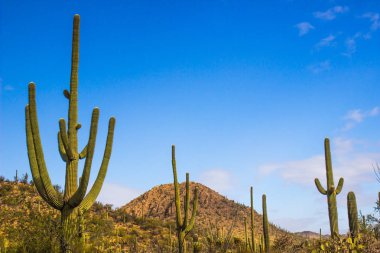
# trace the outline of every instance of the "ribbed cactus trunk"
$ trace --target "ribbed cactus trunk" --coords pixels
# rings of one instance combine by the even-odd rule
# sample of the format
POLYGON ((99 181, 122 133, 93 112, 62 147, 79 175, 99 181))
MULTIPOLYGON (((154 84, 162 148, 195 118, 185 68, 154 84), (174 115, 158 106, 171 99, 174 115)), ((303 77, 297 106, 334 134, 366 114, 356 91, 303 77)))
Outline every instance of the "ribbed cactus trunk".
POLYGON ((357 236, 358 234, 359 229, 358 220, 358 215, 356 199, 354 192, 349 192, 347 196, 347 200, 348 216, 349 222, 350 236, 353 238, 357 236))
POLYGON ((262 199, 263 217, 263 230, 264 238, 263 236, 264 244, 264 251, 265 253, 269 253, 270 251, 270 245, 269 232, 269 228, 267 212, 266 195, 264 195, 266 194, 262 195, 262 199))
POLYGON ((327 196, 328 210, 329 215, 330 227, 331 237, 339 236, 338 219, 336 196, 341 192, 344 182, 344 178, 340 178, 337 188, 335 188, 334 182, 332 165, 330 147, 329 139, 327 137, 324 142, 325 154, 326 173, 327 179, 327 187, 325 190, 322 186, 319 179, 315 178, 315 183, 317 188, 320 193, 327 196))
POLYGON ((172 149, 172 163, 174 182, 175 201, 176 211, 176 223, 178 243, 178 253, 182 253, 186 252, 185 243, 185 238, 187 234, 191 231, 193 227, 195 222, 195 218, 197 210, 198 198, 198 189, 196 186, 194 195, 192 213, 190 220, 188 221, 190 205, 190 190, 189 173, 186 173, 186 189, 184 203, 184 219, 182 220, 181 208, 180 193, 179 185, 177 177, 176 161, 175 156, 175 147, 173 144, 172 149))
POLYGON ((112 148, 115 119, 111 118, 109 122, 108 132, 103 159, 99 172, 92 188, 86 195, 90 174, 96 139, 99 114, 99 108, 94 108, 92 115, 88 143, 80 153, 78 151, 78 145, 77 132, 81 126, 78 122, 78 74, 79 52, 79 24, 80 20, 79 15, 74 15, 74 21, 72 45, 72 60, 70 84, 70 91, 64 89, 64 96, 69 100, 68 123, 68 130, 66 130, 66 123, 64 119, 59 119, 58 145, 58 149, 62 159, 66 164, 66 172, 64 194, 63 196, 54 188, 51 182, 45 162, 40 137, 37 115, 36 98, 36 87, 34 83, 29 83, 29 103, 25 109, 27 143, 29 162, 35 186, 41 197, 51 206, 61 212, 61 224, 62 228, 61 249, 62 252, 73 252, 73 238, 78 235, 77 228, 77 222, 78 212, 82 213, 90 208, 95 201, 101 189, 107 170, 112 148), (79 159, 85 159, 84 169, 78 187, 78 165, 79 159))

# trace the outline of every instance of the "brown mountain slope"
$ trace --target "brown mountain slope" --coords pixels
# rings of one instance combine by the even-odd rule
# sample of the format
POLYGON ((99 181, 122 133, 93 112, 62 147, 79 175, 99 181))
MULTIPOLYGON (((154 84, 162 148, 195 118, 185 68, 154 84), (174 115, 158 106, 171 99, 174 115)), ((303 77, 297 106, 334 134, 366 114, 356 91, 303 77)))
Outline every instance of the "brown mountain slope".
MULTIPOLYGON (((190 182, 191 196, 191 202, 193 198, 193 191, 197 186, 199 190, 199 196, 198 209, 195 223, 195 227, 199 231, 207 231, 211 224, 216 224, 218 228, 227 230, 232 227, 235 237, 244 238, 244 216, 247 220, 248 228, 250 228, 250 208, 244 205, 235 202, 226 198, 215 191, 199 183, 190 182)), ((175 222, 174 188, 173 184, 165 184, 154 187, 129 203, 119 209, 128 214, 140 217, 152 218, 175 222)), ((256 234, 262 235, 262 216, 255 212, 255 228, 256 234)), ((273 225, 270 225, 271 240, 285 233, 285 231, 273 225)), ((185 183, 180 184, 181 200, 181 207, 183 207, 183 201, 185 193, 185 183)), ((256 208, 261 208, 261 200, 253 203, 256 208)), ((270 220, 270 212, 268 215, 270 220)))

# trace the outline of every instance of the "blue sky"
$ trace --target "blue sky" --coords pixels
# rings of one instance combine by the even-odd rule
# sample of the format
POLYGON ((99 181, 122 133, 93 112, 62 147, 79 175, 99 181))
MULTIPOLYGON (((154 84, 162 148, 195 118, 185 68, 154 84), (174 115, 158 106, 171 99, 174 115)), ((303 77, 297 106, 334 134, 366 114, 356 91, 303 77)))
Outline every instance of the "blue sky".
POLYGON ((249 204, 249 186, 254 187, 257 211, 261 212, 261 194, 267 193, 269 218, 275 223, 291 231, 313 230, 329 232, 326 199, 315 188, 313 180, 317 176, 325 185, 325 173, 323 155, 323 138, 331 138, 335 181, 343 176, 346 183, 338 198, 340 226, 342 232, 347 230, 346 196, 348 191, 355 191, 359 207, 364 213, 371 213, 380 187, 371 168, 380 160, 380 18, 380 6, 377 1, 332 1, 324 0, 302 1, 118 1, 75 1, 18 1, 2 0, 0 8, 1 29, 0 104, 0 174, 13 178, 16 169, 21 173, 29 172, 25 142, 24 107, 27 103, 27 83, 33 80, 37 86, 37 105, 45 157, 53 183, 63 185, 65 167, 59 156, 56 140, 58 119, 67 115, 67 101, 61 92, 69 87, 72 17, 78 12, 81 16, 79 87, 79 121, 83 124, 79 134, 81 147, 87 142, 92 107, 100 107, 100 117, 92 178, 96 176, 104 149, 108 118, 114 115, 117 119, 114 146, 108 174, 99 200, 119 206, 154 186, 172 181, 171 160, 171 144, 176 144, 178 169, 182 181, 187 170, 192 180, 199 181, 238 202, 249 204))

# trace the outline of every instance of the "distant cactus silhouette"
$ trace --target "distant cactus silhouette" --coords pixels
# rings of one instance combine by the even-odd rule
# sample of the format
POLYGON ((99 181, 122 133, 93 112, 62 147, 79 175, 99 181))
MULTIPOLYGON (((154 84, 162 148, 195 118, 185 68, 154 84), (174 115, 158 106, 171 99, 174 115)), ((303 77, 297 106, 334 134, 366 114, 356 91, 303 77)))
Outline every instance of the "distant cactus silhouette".
POLYGON ((337 188, 335 188, 334 183, 331 156, 329 139, 327 137, 324 142, 325 154, 326 173, 327 179, 327 189, 323 188, 319 180, 320 179, 315 178, 315 184, 317 188, 320 193, 327 196, 328 208, 330 225, 331 237, 339 235, 338 220, 338 214, 337 210, 336 197, 341 191, 344 183, 344 179, 340 178, 337 188))
POLYGON ((175 155, 175 147, 176 146, 172 145, 172 163, 174 182, 175 199, 176 213, 176 221, 178 244, 178 253, 185 253, 185 238, 187 234, 191 231, 193 227, 195 222, 195 218, 197 210, 198 198, 198 189, 196 186, 194 195, 192 213, 190 221, 188 221, 190 202, 189 173, 186 173, 186 189, 184 205, 184 219, 182 220, 181 210, 180 191, 177 176, 176 162, 175 155))
POLYGON ((76 233, 76 223, 78 212, 83 212, 89 209, 95 201, 101 189, 106 173, 111 154, 115 122, 113 116, 109 121, 107 140, 102 163, 96 179, 90 191, 86 194, 88 185, 96 138, 99 114, 99 108, 93 109, 88 143, 80 153, 78 151, 78 143, 77 132, 81 126, 78 122, 78 73, 79 51, 79 25, 80 19, 79 15, 75 15, 73 29, 70 91, 64 90, 64 96, 69 100, 68 123, 68 130, 66 130, 66 123, 64 119, 59 119, 58 147, 61 157, 66 164, 66 176, 64 192, 63 196, 56 190, 51 182, 45 162, 43 150, 41 142, 37 117, 36 98, 36 86, 33 82, 29 83, 29 103, 26 107, 25 113, 26 121, 26 131, 29 162, 32 174, 33 180, 37 190, 43 199, 51 206, 61 212, 62 237, 61 242, 61 248, 62 252, 72 252, 72 240, 76 233), (80 181, 78 187, 78 165, 79 159, 86 159, 80 181))
POLYGON ((358 220, 358 215, 356 199, 354 192, 349 192, 347 195, 347 202, 348 214, 349 224, 350 234, 352 238, 356 237, 358 234, 359 229, 358 220))

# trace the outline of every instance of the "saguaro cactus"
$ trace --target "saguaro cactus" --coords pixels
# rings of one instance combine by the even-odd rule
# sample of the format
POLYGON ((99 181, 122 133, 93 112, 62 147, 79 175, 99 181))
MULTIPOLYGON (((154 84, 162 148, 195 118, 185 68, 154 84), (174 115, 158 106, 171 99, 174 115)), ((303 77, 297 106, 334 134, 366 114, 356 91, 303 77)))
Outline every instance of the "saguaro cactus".
POLYGON ((356 199, 354 192, 349 192, 347 195, 347 200, 348 216, 349 222, 350 236, 353 238, 357 236, 359 227, 358 224, 358 215, 356 199))
POLYGON ((68 121, 68 132, 66 129, 66 123, 64 119, 59 119, 58 148, 62 159, 66 164, 66 173, 64 195, 62 196, 56 190, 51 182, 45 162, 43 150, 41 143, 37 116, 36 99, 36 87, 33 82, 29 83, 29 103, 26 107, 25 113, 26 121, 26 132, 29 161, 34 183, 41 197, 51 206, 61 212, 62 238, 61 248, 63 252, 72 252, 72 239, 76 232, 76 219, 79 212, 83 212, 90 208, 95 201, 101 189, 106 173, 111 154, 115 122, 113 117, 109 120, 107 140, 103 158, 98 175, 90 191, 86 194, 88 185, 96 138, 99 114, 99 108, 93 109, 88 143, 80 153, 78 151, 78 143, 77 132, 81 126, 78 122, 78 72, 79 50, 79 25, 80 19, 79 15, 75 15, 73 31, 70 87, 70 91, 64 90, 64 96, 69 100, 68 121), (78 163, 79 159, 86 159, 80 181, 78 187, 78 163))
POLYGON ((254 216, 253 199, 253 187, 250 187, 250 212, 251 228, 251 239, 250 248, 251 252, 256 252, 255 240, 254 233, 254 216))
POLYGON ((322 186, 319 179, 315 178, 315 184, 317 188, 320 193, 327 196, 328 209, 330 225, 331 237, 337 236, 339 235, 338 220, 338 214, 337 210, 336 197, 341 191, 344 183, 344 179, 340 178, 336 189, 334 185, 333 172, 331 158, 330 145, 329 140, 327 137, 324 142, 325 154, 326 173, 327 179, 327 187, 325 190, 322 186))
POLYGON ((196 186, 194 195, 192 213, 190 221, 188 221, 190 202, 189 173, 186 173, 186 188, 184 206, 184 219, 182 220, 181 210, 180 191, 177 176, 176 162, 175 155, 175 147, 176 146, 172 145, 172 163, 174 182, 175 199, 176 213, 176 221, 178 244, 178 252, 181 253, 185 252, 184 245, 185 247, 185 238, 187 234, 191 231, 194 225, 197 208, 198 200, 198 189, 196 186))
POLYGON ((266 197, 265 193, 264 195, 263 193, 262 198, 263 218, 263 225, 264 243, 264 249, 265 253, 269 253, 270 249, 269 229, 269 228, 267 212, 266 197))

